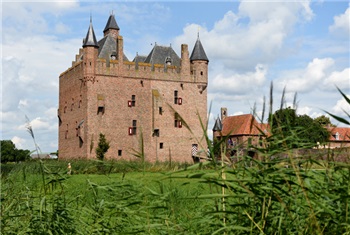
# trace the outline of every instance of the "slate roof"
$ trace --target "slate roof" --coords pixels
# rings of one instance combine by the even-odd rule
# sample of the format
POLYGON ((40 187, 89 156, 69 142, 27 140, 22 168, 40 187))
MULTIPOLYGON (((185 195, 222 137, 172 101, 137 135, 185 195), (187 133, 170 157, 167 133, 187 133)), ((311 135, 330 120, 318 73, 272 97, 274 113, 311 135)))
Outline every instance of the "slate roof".
POLYGON ((258 123, 252 114, 242 114, 244 115, 231 116, 225 117, 223 121, 222 122, 222 135, 224 136, 251 135, 260 135, 261 133, 260 129, 261 130, 267 134, 268 134, 268 129, 269 129, 267 124, 258 123))
POLYGON ((350 128, 342 127, 329 127, 328 130, 331 134, 329 138, 330 141, 343 141, 350 142, 350 128), (338 139, 336 139, 336 135, 338 132, 338 139))
MULTIPOLYGON (((116 55, 118 59, 118 55, 117 44, 114 38, 110 35, 106 35, 106 36, 99 41, 98 40, 99 52, 99 58, 105 58, 106 60, 110 59, 111 54, 113 53, 117 54, 116 55)), ((125 54, 124 55, 124 61, 129 61, 125 54)))
POLYGON ((147 56, 143 55, 139 55, 137 54, 133 60, 132 62, 144 62, 146 60, 147 56))
POLYGON ((103 29, 104 34, 107 30, 112 29, 120 30, 120 29, 117 23, 113 14, 110 15, 104 30, 103 29))
POLYGON ((168 57, 171 61, 171 65, 180 67, 180 59, 179 57, 171 47, 164 46, 160 46, 156 44, 153 48, 152 50, 147 57, 144 62, 146 63, 157 64, 165 64, 165 63, 168 57))
POLYGON ((98 45, 95 34, 93 28, 92 24, 92 20, 90 18, 90 23, 88 31, 83 43, 83 48, 89 46, 98 47, 98 45))
POLYGON ((209 62, 209 61, 207 57, 203 47, 199 38, 199 35, 198 37, 193 50, 190 57, 190 61, 201 60, 209 62))
POLYGON ((214 131, 222 131, 222 123, 220 119, 221 118, 217 118, 214 125, 213 130, 214 131))

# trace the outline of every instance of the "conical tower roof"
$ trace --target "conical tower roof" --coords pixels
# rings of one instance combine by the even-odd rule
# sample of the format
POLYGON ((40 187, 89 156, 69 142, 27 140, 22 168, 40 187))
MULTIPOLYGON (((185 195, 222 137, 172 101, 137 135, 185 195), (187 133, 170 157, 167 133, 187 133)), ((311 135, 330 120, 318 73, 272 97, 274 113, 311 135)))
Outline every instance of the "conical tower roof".
POLYGON ((109 17, 109 18, 105 27, 104 31, 103 31, 104 33, 110 29, 113 29, 120 30, 120 29, 117 23, 113 14, 112 13, 109 17))
POLYGON ((209 62, 208 58, 207 57, 198 35, 198 37, 193 50, 191 54, 190 59, 191 62, 196 60, 200 60, 209 62))
POLYGON ((213 129, 213 131, 222 131, 222 123, 219 117, 218 117, 215 122, 213 129))
POLYGON ((85 39, 84 40, 83 44, 83 48, 88 46, 97 47, 97 48, 99 47, 97 42, 96 37, 94 32, 92 23, 92 19, 90 17, 90 25, 85 39))

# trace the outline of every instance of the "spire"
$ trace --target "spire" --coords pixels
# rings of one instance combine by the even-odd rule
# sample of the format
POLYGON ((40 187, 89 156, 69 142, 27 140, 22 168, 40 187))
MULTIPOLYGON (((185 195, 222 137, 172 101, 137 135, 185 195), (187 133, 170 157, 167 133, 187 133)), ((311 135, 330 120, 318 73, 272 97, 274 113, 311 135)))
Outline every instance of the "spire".
POLYGON ((199 36, 199 31, 198 33, 197 40, 195 44, 194 48, 191 54, 190 59, 191 62, 197 60, 201 60, 209 62, 208 58, 207 57, 203 47, 200 41, 199 36))
POLYGON ((99 47, 97 42, 95 34, 93 28, 92 22, 92 18, 90 15, 90 24, 86 37, 83 42, 83 48, 88 46, 97 47, 97 48, 99 47))
POLYGON ((120 30, 120 29, 116 21, 113 13, 110 15, 104 30, 103 33, 104 33, 110 29, 113 29, 120 30))
POLYGON ((215 122, 213 129, 214 133, 216 131, 222 131, 222 124, 220 118, 218 117, 215 122))

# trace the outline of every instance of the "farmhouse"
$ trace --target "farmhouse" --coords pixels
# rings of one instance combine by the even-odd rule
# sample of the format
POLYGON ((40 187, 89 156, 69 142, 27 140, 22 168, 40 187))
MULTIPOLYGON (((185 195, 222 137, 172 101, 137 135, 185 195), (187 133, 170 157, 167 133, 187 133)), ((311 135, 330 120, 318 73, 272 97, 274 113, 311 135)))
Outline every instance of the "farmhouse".
POLYGON ((244 150, 249 152, 249 147, 254 146, 256 147, 261 145, 264 135, 269 135, 269 128, 268 124, 259 123, 252 114, 247 114, 231 116, 227 116, 227 108, 221 108, 221 119, 217 118, 213 128, 213 138, 227 137, 227 148, 230 155, 234 155, 237 150, 244 150))
POLYGON ((122 36, 114 15, 110 15, 103 32, 105 36, 97 42, 91 19, 86 36, 78 53, 70 68, 59 75, 59 106, 58 110, 59 128, 59 148, 60 158, 96 158, 95 152, 101 132, 111 144, 106 156, 110 159, 135 159, 135 153, 143 153, 147 161, 192 161, 192 155, 206 148, 200 121, 206 124, 207 107, 208 59, 198 35, 197 41, 190 55, 187 44, 182 44, 180 58, 171 46, 163 46, 156 44, 148 55, 136 55, 134 59, 130 61, 124 53, 122 36))
MULTIPOLYGON (((221 119, 217 118, 213 128, 213 137, 216 138, 227 137, 227 149, 240 149, 249 150, 250 147, 260 147, 262 138, 270 135, 270 128, 268 124, 260 123, 256 121, 255 117, 251 114, 247 114, 231 116, 227 116, 227 108, 221 108, 221 119)), ((326 127, 330 134, 328 143, 322 146, 316 148, 343 148, 350 147, 350 128, 342 127, 326 127)))
POLYGON ((350 147, 350 128, 342 127, 328 127, 327 129, 331 134, 329 140, 329 148, 337 148, 350 147))

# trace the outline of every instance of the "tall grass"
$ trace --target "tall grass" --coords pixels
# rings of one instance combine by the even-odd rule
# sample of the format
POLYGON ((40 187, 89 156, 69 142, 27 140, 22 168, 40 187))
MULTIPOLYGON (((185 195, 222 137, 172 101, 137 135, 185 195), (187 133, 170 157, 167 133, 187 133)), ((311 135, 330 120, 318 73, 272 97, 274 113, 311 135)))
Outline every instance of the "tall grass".
MULTIPOLYGON (((209 150, 209 160, 193 165, 170 163, 149 163, 145 161, 143 147, 134 152, 140 157, 140 161, 131 162, 123 161, 70 161, 72 165, 72 175, 67 175, 67 161, 40 161, 2 166, 1 183, 1 234, 350 234, 349 202, 350 198, 350 178, 349 151, 344 149, 342 162, 337 161, 336 151, 328 151, 328 158, 305 154, 297 155, 298 152, 284 147, 283 143, 298 135, 267 139, 279 142, 280 149, 270 148, 268 141, 256 150, 261 158, 255 158, 245 155, 241 156, 232 163, 226 156, 226 137, 212 143, 206 133, 207 124, 200 120, 209 150), (221 157, 217 159, 217 152, 221 157)), ((273 98, 270 94, 269 116, 272 112, 273 98)))

